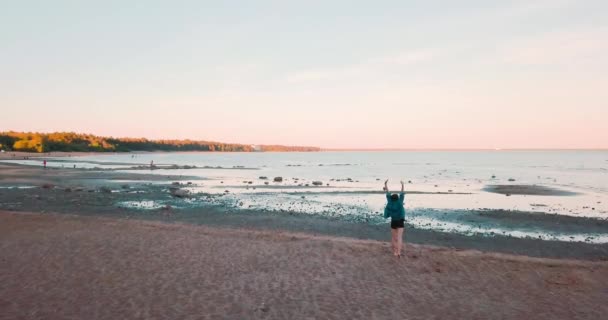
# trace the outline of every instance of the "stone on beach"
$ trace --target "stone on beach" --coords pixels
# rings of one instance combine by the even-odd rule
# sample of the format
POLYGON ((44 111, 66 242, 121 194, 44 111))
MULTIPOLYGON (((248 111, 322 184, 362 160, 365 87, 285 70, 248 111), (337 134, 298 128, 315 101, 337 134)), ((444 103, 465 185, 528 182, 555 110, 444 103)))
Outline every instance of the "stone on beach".
POLYGON ((274 182, 282 182, 283 180, 283 178, 281 177, 275 177, 274 180, 274 182))
POLYGON ((188 190, 180 189, 170 189, 170 194, 174 197, 181 198, 185 198, 190 196, 190 194, 188 190))
POLYGON ((316 186, 322 186, 323 184, 323 182, 321 181, 313 181, 312 184, 316 186))
POLYGON ((98 192, 105 193, 110 193, 113 191, 110 188, 103 186, 98 189, 100 191, 98 192))

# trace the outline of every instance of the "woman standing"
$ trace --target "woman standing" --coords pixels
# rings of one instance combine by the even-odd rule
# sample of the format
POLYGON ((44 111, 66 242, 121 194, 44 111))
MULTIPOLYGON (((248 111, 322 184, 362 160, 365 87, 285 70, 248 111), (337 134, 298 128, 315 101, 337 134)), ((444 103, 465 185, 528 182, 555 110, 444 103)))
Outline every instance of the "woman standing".
POLYGON ((401 257, 405 215, 404 202, 405 194, 403 181, 401 181, 401 192, 398 194, 391 194, 387 185, 389 180, 385 180, 384 189, 386 192, 387 203, 384 212, 384 218, 391 218, 391 232, 392 238, 391 242, 394 256, 401 257))

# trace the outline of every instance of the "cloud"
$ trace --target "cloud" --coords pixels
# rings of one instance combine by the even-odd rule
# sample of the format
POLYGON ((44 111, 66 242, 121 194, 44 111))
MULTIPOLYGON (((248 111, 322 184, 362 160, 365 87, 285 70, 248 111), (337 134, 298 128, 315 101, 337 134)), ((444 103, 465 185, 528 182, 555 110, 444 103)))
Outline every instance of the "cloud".
POLYGON ((336 68, 323 68, 307 70, 297 72, 290 74, 286 77, 287 82, 295 83, 324 80, 331 80, 356 75, 358 70, 356 66, 346 66, 348 67, 336 68))
POLYGON ((426 49, 422 50, 417 50, 407 51, 392 55, 383 56, 372 58, 362 62, 340 67, 316 68, 294 72, 286 76, 286 81, 292 83, 309 82, 327 80, 336 80, 360 76, 366 76, 390 68, 409 66, 424 63, 434 59, 438 55, 436 50, 426 49))
POLYGON ((534 1, 530 0, 526 0, 521 2, 516 5, 509 8, 501 8, 501 10, 497 11, 498 14, 509 17, 518 16, 526 16, 531 14, 535 14, 541 12, 556 10, 561 10, 566 9, 573 5, 577 4, 578 1, 574 0, 536 0, 534 1))
POLYGON ((596 29, 573 30, 550 33, 532 37, 518 39, 503 47, 500 54, 500 60, 506 63, 521 65, 560 65, 579 64, 600 59, 604 60, 608 47, 608 28, 594 28, 596 29))

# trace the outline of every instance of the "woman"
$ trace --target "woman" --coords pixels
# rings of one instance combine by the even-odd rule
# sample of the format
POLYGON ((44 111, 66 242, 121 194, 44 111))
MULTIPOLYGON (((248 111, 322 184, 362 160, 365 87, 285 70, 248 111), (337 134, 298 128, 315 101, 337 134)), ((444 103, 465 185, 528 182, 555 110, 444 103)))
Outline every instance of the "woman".
POLYGON ((402 246, 402 242, 404 227, 405 212, 404 205, 404 199, 405 195, 404 190, 404 184, 401 180, 401 192, 398 194, 391 194, 387 185, 389 180, 385 180, 384 189, 386 192, 387 203, 384 212, 384 218, 391 217, 391 228, 392 240, 391 242, 394 256, 401 257, 402 246))

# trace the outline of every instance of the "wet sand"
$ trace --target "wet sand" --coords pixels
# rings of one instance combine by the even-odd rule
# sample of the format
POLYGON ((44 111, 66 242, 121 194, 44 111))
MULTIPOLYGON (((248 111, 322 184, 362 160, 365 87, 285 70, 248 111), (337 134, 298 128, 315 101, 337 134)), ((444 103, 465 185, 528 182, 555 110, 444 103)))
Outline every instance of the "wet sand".
MULTIPOLYGON (((171 183, 182 182, 177 188, 187 186, 186 182, 197 177, 158 175, 68 168, 62 169, 44 169, 37 167, 0 163, 0 210, 44 213, 48 212, 145 220, 158 220, 234 228, 246 228, 258 230, 281 230, 331 236, 337 236, 384 241, 389 240, 386 224, 367 223, 366 217, 357 217, 358 220, 349 221, 339 218, 284 211, 272 211, 223 207, 222 195, 198 194, 192 205, 185 205, 188 201, 171 196, 170 189, 176 187, 171 183), (154 200, 169 208, 149 210, 129 208, 119 204, 125 202, 138 202, 143 200, 154 200), (20 186, 28 189, 18 189, 13 186, 20 186)), ((468 249, 543 257, 579 259, 602 261, 608 260, 608 244, 597 244, 581 242, 566 242, 516 238, 497 234, 491 237, 480 235, 464 235, 420 229, 406 225, 407 240, 413 243, 435 245, 459 249, 468 249)), ((586 218, 500 210, 481 210, 477 211, 455 211, 448 213, 468 223, 517 226, 533 225, 556 231, 572 231, 605 233, 608 228, 608 221, 586 218)))
POLYGON ((484 188, 485 191, 507 195, 529 195, 552 196, 572 196, 577 194, 577 193, 565 190, 561 190, 556 188, 538 185, 489 185, 484 188))
POLYGON ((67 215, 0 212, 0 308, 5 319, 312 319, 430 319, 601 319, 608 311, 607 300, 608 263, 544 259, 415 245, 406 246, 406 257, 399 259, 392 257, 387 243, 382 242, 271 231, 257 231, 67 215))

